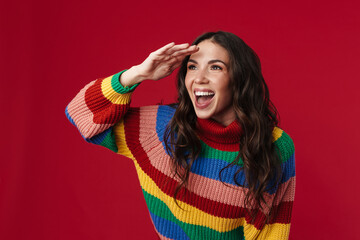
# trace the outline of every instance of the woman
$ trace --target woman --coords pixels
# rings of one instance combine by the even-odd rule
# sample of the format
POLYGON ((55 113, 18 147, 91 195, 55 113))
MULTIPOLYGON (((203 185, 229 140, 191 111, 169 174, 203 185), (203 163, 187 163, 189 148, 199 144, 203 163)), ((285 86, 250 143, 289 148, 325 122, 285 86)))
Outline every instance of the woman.
POLYGON ((291 213, 295 190, 295 178, 294 147, 291 139, 284 131, 277 127, 277 117, 275 108, 269 99, 268 89, 261 73, 260 62, 255 52, 234 34, 220 31, 206 33, 197 38, 191 46, 187 44, 176 45, 171 43, 151 53, 144 62, 107 78, 95 80, 86 85, 69 104, 66 109, 66 116, 79 130, 86 141, 103 146, 134 161, 146 202, 156 231, 161 239, 288 239, 290 228, 291 213), (179 65, 178 80, 178 103, 168 106, 151 106, 136 108, 129 107, 132 92, 144 80, 158 80, 170 75, 179 65))

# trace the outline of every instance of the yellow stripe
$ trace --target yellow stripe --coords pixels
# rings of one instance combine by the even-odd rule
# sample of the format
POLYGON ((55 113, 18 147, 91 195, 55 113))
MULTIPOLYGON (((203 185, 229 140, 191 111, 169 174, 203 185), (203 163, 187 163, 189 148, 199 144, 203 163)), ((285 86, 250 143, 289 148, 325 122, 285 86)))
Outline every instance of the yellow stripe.
POLYGON ((121 121, 114 126, 115 141, 118 148, 118 154, 125 156, 131 159, 136 160, 127 146, 125 138, 124 121, 121 121))
POLYGON ((283 134, 283 130, 279 129, 281 128, 275 127, 273 130, 272 134, 273 136, 273 142, 274 142, 279 139, 282 135, 283 134))
POLYGON ((104 96, 107 99, 114 104, 126 104, 130 103, 132 92, 131 92, 124 94, 120 94, 115 91, 114 90, 111 85, 111 82, 112 76, 111 76, 104 79, 103 80, 101 84, 101 89, 104 96))
POLYGON ((256 239, 261 240, 287 240, 289 236, 290 228, 290 224, 286 224, 276 223, 275 224, 267 225, 262 229, 260 234, 259 235, 256 239))
POLYGON ((230 219, 213 216, 179 200, 178 203, 184 210, 180 209, 174 202, 173 198, 164 193, 156 184, 141 168, 127 146, 125 139, 124 122, 122 121, 114 126, 115 137, 118 148, 118 153, 134 160, 135 167, 137 171, 140 183, 143 189, 150 194, 156 197, 165 203, 176 218, 185 223, 208 227, 219 232, 224 232, 233 230, 240 226, 244 226, 244 233, 247 240, 257 236, 259 237, 256 239, 271 240, 276 240, 287 239, 290 229, 290 224, 281 224, 277 223, 265 226, 261 231, 255 228, 253 225, 246 222, 244 217, 235 219, 230 219))
POLYGON ((174 199, 163 192, 161 190, 155 183, 140 167, 136 161, 134 161, 136 169, 138 173, 139 180, 142 187, 146 192, 156 197, 165 203, 174 216, 180 221, 190 224, 204 226, 208 227, 217 231, 222 232, 230 231, 238 227, 243 223, 244 219, 240 218, 234 219, 230 219, 218 217, 208 214, 192 206, 181 201, 177 201, 182 209, 179 208, 174 201, 174 199))

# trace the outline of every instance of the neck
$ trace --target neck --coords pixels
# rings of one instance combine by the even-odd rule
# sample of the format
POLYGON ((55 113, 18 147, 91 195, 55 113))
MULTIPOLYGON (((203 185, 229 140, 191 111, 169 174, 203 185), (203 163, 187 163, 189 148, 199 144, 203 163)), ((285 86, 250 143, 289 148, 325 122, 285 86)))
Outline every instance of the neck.
POLYGON ((235 120, 226 126, 224 126, 212 119, 201 119, 197 118, 197 132, 201 140, 202 140, 207 144, 211 146, 216 146, 217 149, 231 149, 235 151, 239 150, 240 139, 242 134, 242 129, 240 126, 239 121, 235 120))
POLYGON ((228 126, 229 125, 236 120, 236 116, 235 112, 232 107, 230 107, 220 114, 213 116, 210 118, 221 124, 224 126, 228 126))

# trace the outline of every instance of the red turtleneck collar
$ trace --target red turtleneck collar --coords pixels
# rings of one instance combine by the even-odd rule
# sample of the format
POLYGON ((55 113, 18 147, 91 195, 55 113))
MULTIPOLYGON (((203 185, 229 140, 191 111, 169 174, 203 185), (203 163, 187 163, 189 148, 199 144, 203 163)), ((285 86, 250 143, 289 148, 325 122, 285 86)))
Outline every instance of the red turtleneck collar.
POLYGON ((219 150, 226 151, 239 151, 239 146, 240 138, 242 133, 242 129, 238 121, 234 120, 231 124, 226 127, 215 121, 211 119, 201 119, 197 118, 197 124, 198 134, 201 140, 211 147, 219 150))

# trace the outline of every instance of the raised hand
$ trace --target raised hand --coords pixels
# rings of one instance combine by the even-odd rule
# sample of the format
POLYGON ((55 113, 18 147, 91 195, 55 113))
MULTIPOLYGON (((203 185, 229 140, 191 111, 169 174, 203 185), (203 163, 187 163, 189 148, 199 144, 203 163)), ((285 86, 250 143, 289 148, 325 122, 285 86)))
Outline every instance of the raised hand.
POLYGON ((190 55, 198 51, 198 47, 194 45, 190 47, 188 43, 176 45, 173 43, 169 43, 161 48, 149 54, 149 55, 141 64, 134 66, 127 71, 122 74, 121 79, 121 83, 125 86, 129 86, 142 81, 146 79, 151 80, 158 80, 163 78, 171 74, 181 63, 185 56, 190 55))

